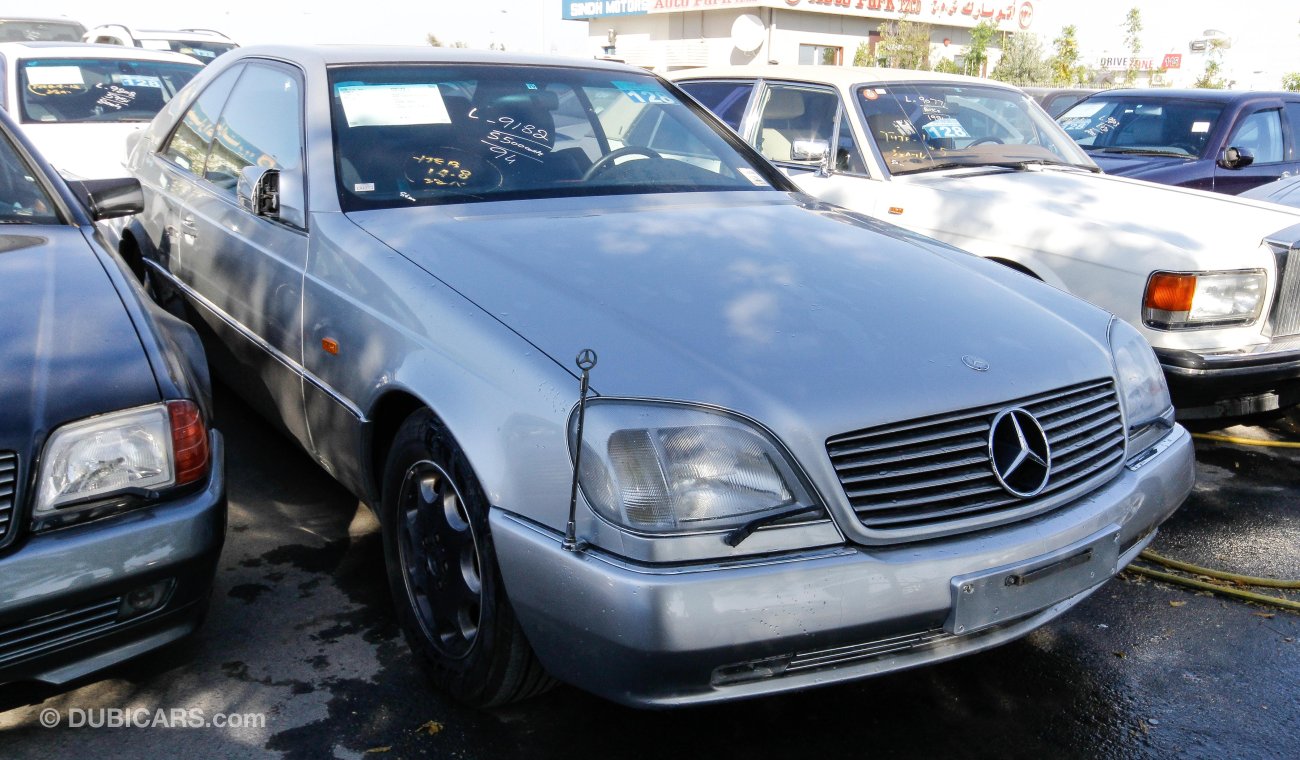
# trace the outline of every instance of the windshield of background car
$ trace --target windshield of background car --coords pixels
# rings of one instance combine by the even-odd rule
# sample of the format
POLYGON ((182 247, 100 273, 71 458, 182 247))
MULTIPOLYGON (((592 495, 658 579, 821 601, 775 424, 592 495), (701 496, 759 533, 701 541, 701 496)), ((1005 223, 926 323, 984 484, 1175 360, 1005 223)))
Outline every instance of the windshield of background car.
POLYGON ((110 58, 100 59, 82 58, 52 59, 23 59, 18 65, 22 122, 27 123, 142 122, 151 120, 184 84, 203 69, 196 64, 110 58))
POLYGON ((758 159, 734 136, 651 76, 634 72, 528 66, 424 64, 420 65, 338 67, 330 71, 337 178, 342 209, 353 210, 474 201, 578 195, 731 190, 754 191, 786 186, 779 174, 758 159))
POLYGON ((1027 95, 1006 89, 953 83, 898 84, 858 86, 855 99, 865 120, 866 132, 875 142, 889 172, 898 175, 952 168, 1031 163, 1065 164, 1095 169, 1091 161, 1027 95))
POLYGON ((1119 98, 1098 95, 1077 104, 1057 119, 1068 135, 1090 152, 1164 155, 1202 158, 1207 148, 1208 138, 1226 106, 1220 103, 1188 101, 1162 97, 1136 98, 1119 98))
POLYGON ((80 42, 86 30, 82 25, 74 22, 23 20, 8 20, 0 19, 0 42, 49 41, 80 42))
POLYGON ((47 192, 36 180, 37 173, 21 156, 6 134, 0 133, 0 200, 0 224, 56 224, 60 222, 55 206, 47 192))
POLYGON ((202 40, 173 40, 138 38, 139 46, 146 49, 152 49, 175 52, 190 56, 195 58, 205 65, 211 62, 221 55, 237 48, 235 43, 225 43, 202 40))

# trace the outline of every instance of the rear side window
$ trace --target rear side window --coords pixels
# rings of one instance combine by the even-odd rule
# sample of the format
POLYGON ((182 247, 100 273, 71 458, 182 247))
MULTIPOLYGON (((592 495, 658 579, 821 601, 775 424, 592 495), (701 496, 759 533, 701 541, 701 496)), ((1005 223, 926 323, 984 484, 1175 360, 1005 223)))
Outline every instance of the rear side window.
POLYGON ((683 82, 678 85, 733 129, 738 131, 745 111, 746 104, 753 88, 753 82, 683 82))
POLYGON ((221 110, 243 68, 238 66, 223 73, 207 86, 187 111, 176 128, 166 146, 162 151, 162 155, 183 169, 197 176, 203 176, 207 157, 215 132, 221 110))

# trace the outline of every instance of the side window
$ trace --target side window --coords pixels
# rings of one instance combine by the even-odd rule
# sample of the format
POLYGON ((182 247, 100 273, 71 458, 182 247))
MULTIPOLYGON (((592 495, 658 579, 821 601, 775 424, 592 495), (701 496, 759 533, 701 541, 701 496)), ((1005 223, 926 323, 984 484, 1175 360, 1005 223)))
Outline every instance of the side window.
POLYGON ((754 86, 752 82, 682 82, 678 86, 692 96, 734 130, 739 130, 748 100, 754 86))
POLYGON ((799 163, 815 167, 820 161, 806 157, 817 148, 829 149, 832 142, 839 96, 832 92, 784 85, 769 86, 762 106, 755 147, 766 157, 774 161, 799 163))
POLYGON ((302 167, 303 143, 301 124, 301 86, 297 76, 281 68, 251 64, 246 68, 221 114, 203 177, 225 193, 234 196, 241 170, 252 165, 284 171, 297 171, 302 167))
POLYGON ((864 175, 868 173, 864 163, 862 154, 853 135, 848 117, 847 108, 841 111, 836 157, 834 165, 836 171, 864 175))
POLYGON ((161 153, 165 157, 183 169, 199 176, 204 175, 204 162, 211 146, 221 109, 232 89, 243 67, 239 66, 227 71, 208 85, 186 112, 161 153))
POLYGON ((1288 136, 1288 141, 1292 148, 1291 160, 1300 160, 1300 102, 1286 102, 1285 107, 1290 129, 1288 136))
POLYGON ((1279 108, 1252 113, 1238 123, 1228 143, 1230 147, 1245 148, 1253 151, 1255 164, 1275 163, 1283 161, 1283 147, 1281 113, 1279 108))

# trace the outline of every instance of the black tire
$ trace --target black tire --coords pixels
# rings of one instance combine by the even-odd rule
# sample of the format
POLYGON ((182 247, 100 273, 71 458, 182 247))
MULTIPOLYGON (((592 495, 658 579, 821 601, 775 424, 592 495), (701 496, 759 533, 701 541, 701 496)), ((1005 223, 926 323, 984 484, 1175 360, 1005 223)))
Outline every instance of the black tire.
POLYGON ((415 657, 434 683, 462 703, 483 709, 536 696, 555 684, 545 673, 524 636, 502 587, 488 524, 488 503, 467 461, 447 431, 429 410, 421 409, 407 418, 395 435, 384 470, 381 518, 387 575, 399 623, 415 657))

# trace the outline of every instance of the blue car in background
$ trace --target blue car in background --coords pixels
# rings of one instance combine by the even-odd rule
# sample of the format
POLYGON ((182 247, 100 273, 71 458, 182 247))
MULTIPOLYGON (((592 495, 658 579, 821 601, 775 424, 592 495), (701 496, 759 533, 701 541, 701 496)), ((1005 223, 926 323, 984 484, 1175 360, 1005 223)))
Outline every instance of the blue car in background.
POLYGON ((1300 172, 1300 149, 1295 138, 1300 129, 1300 92, 1253 92, 1198 89, 1121 89, 1100 92, 1074 105, 1056 120, 1106 173, 1166 184, 1233 194, 1300 172))

